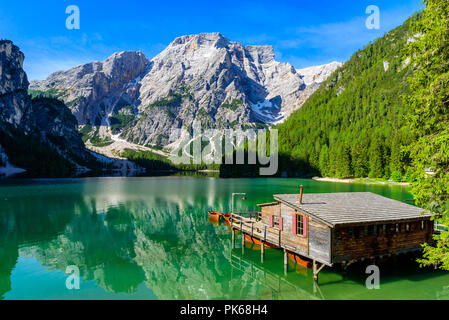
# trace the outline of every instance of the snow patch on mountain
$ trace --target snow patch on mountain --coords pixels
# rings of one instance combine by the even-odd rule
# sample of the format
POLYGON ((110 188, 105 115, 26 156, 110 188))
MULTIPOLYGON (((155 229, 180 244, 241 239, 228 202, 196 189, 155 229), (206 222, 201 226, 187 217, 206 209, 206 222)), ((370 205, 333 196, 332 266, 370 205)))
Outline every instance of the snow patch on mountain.
POLYGON ((19 168, 16 167, 10 164, 9 161, 8 157, 4 151, 3 150, 1 144, 0 147, 0 155, 1 163, 5 166, 0 166, 0 176, 9 176, 25 172, 26 170, 19 168))
POLYGON ((264 100, 254 104, 250 104, 254 115, 257 120, 262 122, 265 123, 276 123, 284 119, 284 115, 271 101, 267 100, 264 100))

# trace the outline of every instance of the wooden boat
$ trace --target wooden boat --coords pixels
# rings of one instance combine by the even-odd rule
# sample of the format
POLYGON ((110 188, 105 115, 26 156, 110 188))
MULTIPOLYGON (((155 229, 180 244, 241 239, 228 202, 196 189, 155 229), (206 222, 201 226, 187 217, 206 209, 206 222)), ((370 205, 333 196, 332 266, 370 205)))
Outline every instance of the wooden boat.
POLYGON ((214 211, 210 211, 208 212, 209 216, 209 219, 214 221, 219 222, 221 220, 222 216, 222 214, 218 212, 214 211))
POLYGON ((261 241, 255 238, 245 234, 245 240, 249 242, 253 243, 257 245, 261 245, 261 241))
POLYGON ((216 226, 219 226, 220 225, 220 221, 218 220, 213 219, 215 218, 208 217, 208 221, 212 224, 216 226))
MULTIPOLYGON (((248 243, 249 242, 253 243, 257 245, 261 245, 263 243, 260 240, 254 237, 249 236, 251 235, 246 235, 245 233, 245 239, 248 243)), ((265 243, 265 247, 272 248, 278 248, 278 247, 274 245, 269 243, 265 243)))
POLYGON ((231 218, 232 215, 229 213, 225 213, 227 214, 222 214, 222 218, 223 217, 225 221, 230 222, 231 218))
POLYGON ((305 260, 301 258, 297 255, 292 253, 288 253, 288 257, 297 263, 297 264, 301 265, 306 268, 311 268, 312 266, 312 262, 307 260, 305 260))

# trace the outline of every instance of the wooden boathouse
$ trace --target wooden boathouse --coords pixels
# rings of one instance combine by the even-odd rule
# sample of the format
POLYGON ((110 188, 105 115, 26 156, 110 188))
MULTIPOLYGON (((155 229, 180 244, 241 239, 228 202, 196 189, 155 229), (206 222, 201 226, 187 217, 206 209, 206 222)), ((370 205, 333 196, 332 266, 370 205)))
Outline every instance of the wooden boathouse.
POLYGON ((265 246, 277 247, 284 250, 284 267, 287 268, 288 256, 293 257, 300 261, 308 261, 313 267, 314 280, 318 280, 318 274, 324 266, 332 266, 336 264, 348 265, 357 261, 387 257, 403 253, 421 250, 421 244, 431 242, 434 229, 430 214, 426 213, 421 208, 368 192, 335 193, 317 194, 303 194, 302 185, 299 194, 280 194, 274 195, 275 202, 259 204, 260 212, 247 214, 231 214, 231 224, 233 247, 235 242, 235 233, 238 229, 242 234, 242 244, 245 240, 261 244, 261 260, 263 261, 265 246))

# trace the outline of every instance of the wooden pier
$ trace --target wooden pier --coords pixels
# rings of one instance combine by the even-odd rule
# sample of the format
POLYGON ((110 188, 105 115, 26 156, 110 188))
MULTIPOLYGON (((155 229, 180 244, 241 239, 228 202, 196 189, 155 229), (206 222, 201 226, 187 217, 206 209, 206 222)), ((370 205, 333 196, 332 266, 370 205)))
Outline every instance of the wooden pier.
POLYGON ((290 241, 282 236, 282 230, 271 228, 262 222, 260 212, 249 212, 245 213, 241 213, 231 214, 232 247, 235 248, 235 235, 238 230, 241 234, 242 250, 244 252, 245 235, 251 238, 256 244, 260 244, 261 258, 261 262, 264 262, 265 247, 268 246, 284 250, 284 272, 288 273, 288 255, 290 254, 297 255, 304 259, 309 259, 312 261, 314 280, 318 281, 318 273, 327 265, 332 267, 332 264, 310 256, 303 250, 290 241))

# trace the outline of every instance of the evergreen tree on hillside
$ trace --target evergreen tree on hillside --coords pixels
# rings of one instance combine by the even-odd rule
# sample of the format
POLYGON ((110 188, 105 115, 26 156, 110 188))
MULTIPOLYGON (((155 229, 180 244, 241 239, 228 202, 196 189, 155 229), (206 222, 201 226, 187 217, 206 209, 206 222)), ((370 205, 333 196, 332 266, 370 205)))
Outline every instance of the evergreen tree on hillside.
POLYGON ((369 141, 368 137, 359 138, 359 139, 354 142, 352 149, 352 165, 354 177, 365 177, 368 175, 369 171, 368 151, 369 141))
MULTIPOLYGON (((425 0, 426 8, 423 14, 423 19, 415 23, 414 27, 415 41, 409 43, 407 55, 413 57, 412 62, 415 66, 414 76, 411 81, 411 93, 406 98, 406 105, 412 111, 409 120, 409 128, 418 138, 408 147, 415 173, 415 180, 412 184, 412 192, 418 205, 426 207, 431 211, 440 215, 440 220, 449 227, 449 2, 445 0, 425 0)), ((449 231, 444 231, 435 236, 436 246, 425 245, 424 250, 424 258, 419 261, 424 265, 439 265, 441 269, 449 270, 449 231)))
POLYGON ((330 175, 329 162, 329 150, 327 144, 324 144, 322 148, 321 149, 319 156, 319 164, 320 172, 322 176, 326 176, 330 175))
POLYGON ((385 156, 384 151, 384 147, 382 139, 380 136, 375 136, 372 140, 370 145, 369 154, 369 177, 374 178, 379 177, 383 177, 385 173, 384 168, 384 162, 385 156))
MULTIPOLYGON (((391 172, 397 171, 404 175, 406 165, 401 148, 412 140, 406 126, 405 116, 410 112, 404 104, 402 96, 410 92, 410 84, 407 79, 412 75, 412 63, 402 54, 409 38, 413 36, 410 24, 419 19, 419 13, 409 19, 402 25, 358 51, 343 66, 336 70, 304 104, 304 105, 279 126, 279 151, 282 156, 300 160, 305 163, 309 164, 310 168, 326 176, 351 177, 364 177, 368 175, 378 178, 390 178, 391 172)), ((281 167, 279 171, 296 171, 300 174, 307 175, 298 168, 289 168, 281 167)), ((282 161, 281 166, 294 163, 293 161, 282 161)))
POLYGON ((336 170, 335 175, 338 177, 343 178, 350 177, 352 176, 351 159, 351 155, 350 150, 348 146, 344 144, 339 144, 337 149, 336 160, 336 170))

